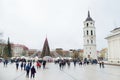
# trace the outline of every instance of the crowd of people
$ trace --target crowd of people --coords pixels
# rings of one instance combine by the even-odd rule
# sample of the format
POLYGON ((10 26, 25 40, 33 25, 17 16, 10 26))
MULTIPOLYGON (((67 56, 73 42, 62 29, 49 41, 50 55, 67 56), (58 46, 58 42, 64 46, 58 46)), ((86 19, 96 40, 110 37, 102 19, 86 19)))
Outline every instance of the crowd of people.
MULTIPOLYGON (((35 78, 35 73, 38 71, 35 69, 40 69, 42 67, 44 70, 46 67, 46 62, 48 61, 44 60, 40 60, 36 61, 34 60, 30 60, 26 61, 25 59, 17 59, 15 60, 11 60, 11 63, 15 63, 16 67, 16 70, 21 69, 19 70, 24 70, 26 73, 26 77, 29 78, 35 78)), ((55 64, 59 64, 59 66, 60 70, 64 70, 62 69, 67 65, 69 69, 72 62, 75 68, 77 63, 79 65, 81 66, 84 65, 95 64, 99 64, 100 69, 101 68, 104 68, 104 62, 103 61, 99 61, 99 62, 96 60, 85 60, 87 59, 82 60, 72 59, 74 60, 63 59, 59 59, 54 61, 55 64)), ((7 67, 7 65, 9 61, 8 60, 4 60, 3 63, 4 63, 4 67, 7 67)))
POLYGON ((74 60, 63 59, 59 59, 55 61, 54 60, 55 64, 59 64, 60 71, 62 69, 67 65, 69 69, 71 62, 73 62, 75 68, 77 63, 79 65, 81 65, 79 66, 86 65, 93 64, 91 65, 95 64, 99 64, 100 68, 104 68, 104 61, 99 61, 99 62, 96 60, 85 60, 87 59, 82 60, 72 59, 74 60))
POLYGON ((46 61, 44 60, 40 60, 39 62, 39 60, 36 62, 31 60, 27 61, 23 60, 23 61, 16 60, 18 61, 15 61, 16 65, 16 70, 18 70, 19 65, 21 68, 21 70, 25 70, 26 72, 26 77, 30 78, 29 77, 29 75, 31 71, 31 76, 30 77, 33 78, 35 77, 36 70, 35 65, 37 68, 37 69, 41 68, 42 65, 44 70, 45 69, 46 63, 46 61))
POLYGON ((16 70, 21 70, 21 71, 24 70, 26 72, 26 76, 27 78, 35 78, 35 74, 37 71, 36 68, 39 69, 41 68, 41 65, 44 70, 46 68, 46 61, 45 60, 38 60, 38 61, 35 61, 35 60, 29 60, 27 61, 26 59, 15 59, 15 60, 8 60, 6 59, 6 60, 3 60, 3 65, 4 65, 4 67, 7 67, 8 63, 11 63, 12 64, 12 63, 15 64, 16 67, 16 70), (37 67, 35 68, 35 67, 37 67))

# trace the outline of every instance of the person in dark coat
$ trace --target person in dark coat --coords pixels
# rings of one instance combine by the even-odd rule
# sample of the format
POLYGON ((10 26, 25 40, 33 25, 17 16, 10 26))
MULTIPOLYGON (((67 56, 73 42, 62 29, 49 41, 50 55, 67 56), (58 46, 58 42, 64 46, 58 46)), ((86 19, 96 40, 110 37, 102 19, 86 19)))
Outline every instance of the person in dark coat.
POLYGON ((104 62, 102 60, 101 66, 102 64, 102 68, 104 68, 104 62))
POLYGON ((18 60, 16 63, 16 70, 18 70, 19 64, 18 60))
POLYGON ((23 68, 23 62, 21 62, 21 66, 20 64, 21 67, 21 71, 23 68))
POLYGON ((32 61, 30 61, 29 65, 30 63, 30 68, 32 65, 32 61))
POLYGON ((24 70, 26 70, 26 62, 23 63, 24 70))
POLYGON ((4 63, 4 67, 7 67, 8 61, 9 60, 5 60, 4 63))
POLYGON ((62 65, 62 61, 59 61, 59 66, 61 70, 62 65))
POLYGON ((100 60, 99 65, 101 69, 102 62, 100 60))
POLYGON ((36 69, 35 70, 34 66, 32 66, 31 71, 31 79, 33 77, 34 78, 35 77, 36 69))
POLYGON ((70 61, 69 60, 67 61, 68 67, 69 69, 70 66, 70 61))
POLYGON ((43 69, 45 69, 46 63, 45 59, 43 62, 43 69))
POLYGON ((76 60, 73 60, 74 66, 75 68, 77 61, 76 60))
POLYGON ((5 60, 3 62, 4 64, 4 68, 6 65, 5 60))

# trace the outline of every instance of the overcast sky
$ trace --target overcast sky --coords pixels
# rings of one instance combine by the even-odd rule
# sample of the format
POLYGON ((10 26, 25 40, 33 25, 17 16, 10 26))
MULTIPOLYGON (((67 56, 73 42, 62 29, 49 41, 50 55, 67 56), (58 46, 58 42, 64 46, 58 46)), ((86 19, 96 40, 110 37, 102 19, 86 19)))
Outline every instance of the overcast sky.
POLYGON ((83 23, 87 17, 88 11, 89 9, 92 19, 95 21, 96 33, 97 50, 101 50, 103 48, 107 47, 107 42, 104 38, 108 35, 109 35, 111 30, 115 28, 120 26, 120 0, 0 0, 0 30, 4 33, 3 37, 6 41, 9 36, 11 42, 17 44, 23 44, 25 45, 29 48, 37 49, 41 50, 43 46, 44 41, 46 37, 47 36, 50 48, 53 49, 58 48, 62 48, 66 50, 73 49, 83 49, 83 23))

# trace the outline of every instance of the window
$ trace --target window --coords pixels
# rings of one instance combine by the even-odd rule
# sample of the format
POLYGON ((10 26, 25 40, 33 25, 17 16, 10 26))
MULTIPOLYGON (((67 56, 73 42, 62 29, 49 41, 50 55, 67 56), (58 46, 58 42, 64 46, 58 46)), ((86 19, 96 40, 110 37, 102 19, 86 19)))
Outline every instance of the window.
POLYGON ((91 44, 93 44, 93 40, 91 40, 91 44))
POLYGON ((87 40, 88 45, 89 44, 89 40, 87 40))
POLYGON ((91 35, 93 35, 93 31, 91 29, 91 35))
POLYGON ((87 36, 88 34, 88 29, 87 31, 87 36))
POLYGON ((87 22, 87 28, 89 24, 87 22))

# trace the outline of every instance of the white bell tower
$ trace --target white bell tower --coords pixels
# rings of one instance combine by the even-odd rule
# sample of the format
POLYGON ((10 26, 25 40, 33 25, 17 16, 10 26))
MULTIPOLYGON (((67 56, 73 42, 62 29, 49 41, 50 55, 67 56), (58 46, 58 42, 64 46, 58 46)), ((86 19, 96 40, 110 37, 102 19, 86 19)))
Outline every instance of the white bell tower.
POLYGON ((97 55, 96 46, 96 35, 95 24, 94 26, 95 22, 90 16, 90 12, 88 10, 88 16, 86 20, 84 22, 84 26, 83 30, 84 34, 83 38, 84 40, 84 58, 91 59, 97 59, 97 55))

